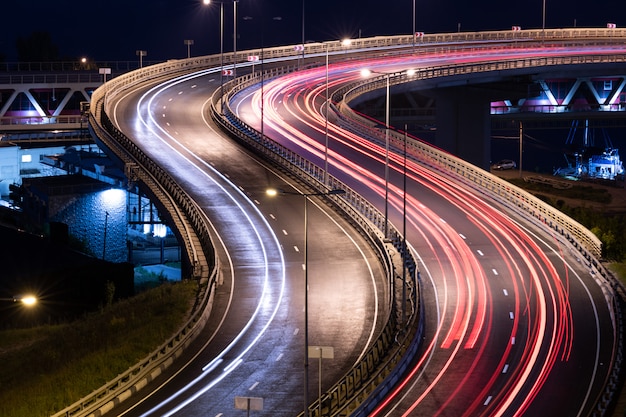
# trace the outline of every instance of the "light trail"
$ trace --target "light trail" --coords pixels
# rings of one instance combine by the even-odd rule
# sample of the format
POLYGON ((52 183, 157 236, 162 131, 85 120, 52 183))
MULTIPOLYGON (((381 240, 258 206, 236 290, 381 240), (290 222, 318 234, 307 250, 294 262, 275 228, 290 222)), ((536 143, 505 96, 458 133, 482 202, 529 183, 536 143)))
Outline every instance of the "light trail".
MULTIPOLYGON (((470 234, 456 230, 460 222, 441 222, 442 214, 430 209, 413 194, 407 196, 406 220, 410 228, 412 246, 420 248, 420 256, 437 282, 437 326, 414 367, 371 415, 410 415, 424 407, 432 415, 443 415, 457 410, 460 415, 521 416, 528 411, 544 388, 557 364, 569 361, 575 339, 569 275, 576 269, 561 256, 556 264, 545 252, 562 252, 561 242, 541 242, 507 215, 463 186, 431 172, 419 164, 409 161, 406 170, 412 189, 424 189, 446 201, 459 217, 465 217, 470 234), (489 248, 480 249, 481 260, 466 239, 467 234, 489 243, 489 248), (494 263, 504 265, 494 279, 488 277, 494 263), (511 299, 514 306, 504 315, 499 305, 511 299), (438 397, 447 399, 434 405, 431 398, 436 391, 438 397), (475 374, 481 375, 480 384, 472 383, 475 374), (458 398, 473 398, 471 402, 458 403, 458 398), (401 402, 404 410, 394 411, 401 402), (493 341, 493 333, 500 335, 493 341), (437 365, 431 360, 437 356, 437 365)), ((250 88, 239 94, 236 108, 251 126, 259 123, 261 103, 263 99, 265 133, 285 146, 310 156, 313 161, 323 160, 326 150, 323 141, 325 119, 323 113, 325 68, 320 68, 289 75, 265 83, 262 98, 258 90, 250 88)), ((359 137, 330 123, 328 136, 334 147, 328 150, 328 161, 338 177, 363 193, 381 199, 384 194, 384 182, 379 173, 371 170, 384 164, 384 146, 359 137)), ((329 70, 330 88, 358 79, 357 69, 366 66, 387 72, 413 68, 418 69, 439 63, 472 63, 551 55, 595 53, 586 49, 553 48, 547 51, 538 48, 521 50, 498 50, 464 53, 443 57, 438 55, 402 58, 334 65, 329 70)), ((390 204, 397 213, 402 213, 402 189, 390 183, 390 204)), ((397 151, 390 154, 390 169, 398 175, 402 175, 402 157, 397 151)), ((585 398, 580 407, 585 407, 589 398, 585 398)), ((590 295, 588 301, 596 309, 590 295)))
MULTIPOLYGON (((241 199, 232 197, 233 192, 245 197, 242 191, 234 186, 227 189, 221 182, 230 183, 224 176, 186 147, 164 129, 154 117, 155 112, 146 110, 155 108, 155 102, 159 97, 178 85, 191 79, 205 74, 198 73, 191 76, 184 76, 148 90, 138 102, 136 110, 139 123, 150 133, 150 137, 163 144, 195 169, 187 174, 197 178, 202 178, 221 190, 224 196, 229 197, 233 205, 239 208, 239 217, 248 220, 248 227, 244 230, 252 230, 256 241, 254 246, 260 248, 261 254, 260 260, 263 265, 262 292, 254 311, 246 324, 223 351, 209 364, 205 366, 197 378, 141 416, 146 416, 158 413, 160 415, 171 415, 185 407, 218 383, 241 364, 246 354, 256 345, 272 323, 282 304, 286 283, 284 255, 279 242, 266 219, 260 212, 247 198, 242 199, 249 203, 245 207, 240 203, 241 199), (259 227, 263 228, 265 233, 270 232, 274 251, 280 262, 279 273, 270 274, 270 269, 266 244, 259 231, 259 227), (250 342, 243 347, 240 343, 255 323, 261 320, 259 316, 272 294, 272 307, 269 317, 263 318, 263 322, 250 342), (224 360, 226 355, 236 347, 236 356, 215 376, 209 377, 224 360), (194 393, 178 403, 168 412, 159 411, 192 388, 195 389, 194 393), (256 218, 261 219, 262 225, 257 226, 249 213, 257 213, 256 218), (278 286, 277 292, 269 287, 274 280, 278 286), (204 385, 200 388, 193 388, 200 383, 204 385), (216 177, 221 178, 222 182, 215 181, 216 177)), ((238 238, 243 241, 252 237, 246 233, 238 238)), ((226 246, 222 242, 224 250, 228 252, 226 246)), ((218 238, 223 242, 222 237, 218 238)))

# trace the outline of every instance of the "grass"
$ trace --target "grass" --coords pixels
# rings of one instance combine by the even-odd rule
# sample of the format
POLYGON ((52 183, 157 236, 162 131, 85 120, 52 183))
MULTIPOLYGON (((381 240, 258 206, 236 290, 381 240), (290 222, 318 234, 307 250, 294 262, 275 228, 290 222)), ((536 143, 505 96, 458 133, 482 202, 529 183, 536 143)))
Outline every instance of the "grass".
POLYGON ((534 193, 544 193, 563 198, 567 198, 575 200, 586 201, 605 204, 610 204, 612 199, 611 193, 607 189, 588 185, 582 185, 576 184, 569 188, 563 189, 556 188, 549 184, 527 182, 519 178, 511 178, 508 181, 527 191, 534 193))
POLYGON ((90 393, 134 365, 175 333, 188 316, 197 288, 196 282, 185 281, 175 284, 167 283, 115 304, 74 323, 59 325, 47 325, 30 329, 8 330, 0 332, 0 361, 2 368, 0 375, 0 415, 4 417, 26 417, 49 416, 90 393))

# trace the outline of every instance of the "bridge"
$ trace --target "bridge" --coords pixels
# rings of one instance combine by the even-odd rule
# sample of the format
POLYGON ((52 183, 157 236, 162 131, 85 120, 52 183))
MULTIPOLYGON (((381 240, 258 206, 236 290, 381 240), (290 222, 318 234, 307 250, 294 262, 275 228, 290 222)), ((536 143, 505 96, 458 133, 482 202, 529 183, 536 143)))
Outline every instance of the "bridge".
MULTIPOLYGON (((416 132, 425 127, 438 126, 435 144, 486 169, 490 160, 488 153, 492 129, 510 125, 512 119, 526 122, 528 127, 571 123, 571 119, 591 120, 591 127, 624 127, 623 114, 626 104, 626 76, 620 63, 584 63, 582 67, 571 62, 564 74, 560 66, 545 62, 539 72, 527 68, 507 69, 506 75, 500 76, 473 74, 456 81, 454 76, 447 77, 445 82, 421 80, 417 89, 411 85, 391 83, 390 126, 407 125, 410 132, 416 132), (463 147, 459 135, 470 131, 475 141, 482 137, 482 144, 463 147)), ((42 136, 31 132, 86 128, 84 105, 89 102, 92 92, 106 80, 138 67, 135 62, 69 62, 50 64, 6 64, 0 73, 0 133, 19 132, 19 136, 30 138, 42 136)), ((564 35, 553 33, 543 33, 538 36, 556 36, 557 41, 586 38, 593 31, 592 38, 619 39, 621 31, 615 28, 598 30, 581 28, 563 31, 564 35)), ((378 91, 372 100, 372 95, 364 94, 355 99, 351 105, 356 109, 383 118, 384 96, 378 91)), ((533 31, 512 31, 511 36, 517 48, 538 38, 533 31)), ((418 38, 420 49, 448 40, 439 35, 427 35, 418 38)), ((478 49, 483 39, 467 39, 473 35, 460 34, 457 41, 475 42, 478 49)), ((259 56, 261 51, 243 51, 241 55, 259 56)), ((343 53, 351 48, 342 47, 343 53)))
MULTIPOLYGON (((562 237, 590 266, 598 271, 604 284, 618 294, 624 290, 610 278, 599 262, 601 244, 590 232, 540 201, 458 158, 415 140, 407 141, 406 137, 370 124, 352 111, 348 104, 367 93, 376 94, 385 83, 404 88, 421 82, 432 90, 436 87, 463 88, 473 82, 482 83, 509 71, 516 75, 570 65, 574 68, 609 66, 624 63, 624 52, 600 53, 594 50, 598 45, 613 46, 622 43, 626 33, 605 29, 585 30, 526 31, 465 34, 446 34, 425 36, 419 53, 483 51, 494 45, 505 45, 515 51, 538 45, 545 49, 547 39, 554 45, 586 45, 595 53, 561 53, 539 57, 516 56, 492 62, 439 63, 421 68, 411 80, 402 70, 376 78, 346 83, 333 91, 331 103, 334 109, 334 123, 349 131, 390 146, 394 155, 405 153, 421 165, 489 196, 528 221, 562 237)), ((219 66, 218 57, 203 57, 152 66, 109 81, 92 95, 90 111, 90 127, 99 139, 125 166, 130 178, 143 182, 162 201, 184 241, 192 277, 213 283, 217 278, 210 275, 213 267, 212 243, 203 217, 186 193, 130 139, 120 131, 109 117, 112 108, 105 106, 123 89, 166 74, 172 78, 219 66)), ((260 131, 239 117, 224 98, 232 99, 237 92, 263 82, 292 72, 294 68, 282 67, 243 76, 225 85, 226 97, 216 93, 212 99, 211 116, 235 137, 258 154, 279 162, 294 175, 318 190, 339 187, 349 190, 348 196, 334 199, 334 203, 350 214, 353 222, 374 235, 382 246, 388 240, 399 250, 411 277, 415 279, 415 262, 403 248, 403 233, 394 227, 387 233, 387 215, 378 210, 345 183, 265 135, 262 118, 260 131)), ((341 61, 349 58, 363 60, 384 51, 389 60, 412 55, 412 36, 366 39, 353 42, 349 55, 339 43, 305 45, 305 54, 311 62, 330 55, 341 61)), ((378 341, 367 358, 395 355, 397 366, 382 373, 366 372, 371 379, 359 380, 377 395, 367 400, 358 395, 358 408, 347 408, 366 415, 371 412, 407 367, 418 344, 408 343, 403 350, 391 352, 387 344, 378 341)), ((602 414, 615 394, 615 385, 620 371, 621 357, 613 357, 611 369, 591 408, 602 414)), ((455 151, 470 160, 484 161, 485 145, 480 140, 478 152, 460 142, 465 137, 458 127, 442 138, 443 148, 455 151)), ((357 399, 345 394, 354 388, 354 373, 327 391, 323 404, 324 408, 343 407, 357 399)), ((423 317, 418 314, 408 320, 390 321, 389 333, 383 331, 384 340, 400 326, 410 325, 403 334, 418 338, 423 317)), ((292 46, 262 51, 266 60, 294 60, 299 54, 292 46)), ((106 387, 107 392, 128 389, 128 375, 106 387)), ((228 58, 226 65, 245 63, 246 55, 261 51, 248 51, 228 58)), ((453 111, 451 116, 467 125, 469 116, 453 111)), ((474 128, 468 130, 483 138, 485 129, 474 128)), ((619 82, 610 99, 622 95, 619 82)), ((80 405, 66 411, 66 415, 75 415, 72 410, 83 409, 80 405)), ((404 294, 395 301, 402 305, 406 302, 404 294)), ((607 72, 603 77, 620 77, 607 72)), ((196 311, 199 318, 204 311, 196 311)))

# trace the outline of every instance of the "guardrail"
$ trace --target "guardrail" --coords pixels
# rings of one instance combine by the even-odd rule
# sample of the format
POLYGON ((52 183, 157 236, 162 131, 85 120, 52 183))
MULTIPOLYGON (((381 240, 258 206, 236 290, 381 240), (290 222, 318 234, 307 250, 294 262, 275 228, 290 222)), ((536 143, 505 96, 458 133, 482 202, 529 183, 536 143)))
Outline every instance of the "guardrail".
POLYGON ((128 138, 117 129, 103 111, 104 97, 99 95, 91 108, 90 128, 95 136, 124 164, 129 180, 143 183, 156 202, 162 206, 162 212, 172 220, 174 229, 183 243, 187 257, 190 261, 192 278, 197 279, 199 284, 199 290, 190 318, 173 337, 133 367, 113 380, 108 382, 99 389, 57 413, 52 417, 71 416, 93 416, 103 414, 153 380, 179 356, 201 331, 209 317, 212 308, 215 286, 219 279, 217 275, 219 268, 218 262, 213 253, 213 247, 209 233, 208 221, 199 207, 175 181, 128 138))
MULTIPOLYGON (((94 133, 104 141, 125 165, 130 178, 136 178, 150 183, 154 181, 155 195, 166 202, 177 203, 176 199, 181 198, 186 206, 184 212, 194 213, 195 226, 201 226, 201 213, 182 191, 173 186, 175 199, 160 187, 159 181, 169 182, 169 178, 163 173, 153 176, 129 155, 140 150, 134 148, 131 140, 122 136, 108 120, 105 124, 101 118, 108 110, 107 105, 126 88, 161 79, 165 80, 187 73, 220 67, 222 62, 227 69, 235 63, 247 63, 247 55, 261 55, 263 59, 298 58, 302 53, 293 46, 285 46, 218 55, 169 61, 129 72, 108 81, 93 93, 91 110, 90 127, 94 133), (106 129, 113 129, 114 136, 110 134, 106 129), (123 146, 130 146, 130 154, 123 146)), ((398 53, 407 53, 407 48, 411 47, 411 53, 420 53, 466 49, 468 44, 475 48, 488 47, 491 42, 509 43, 512 48, 522 44, 535 42, 542 44, 547 41, 563 44, 599 44, 604 45, 622 42, 626 35, 626 31, 622 29, 587 29, 533 30, 440 34, 426 34, 416 42, 414 36, 379 37, 354 40, 348 48, 336 41, 304 45, 304 56, 311 57, 327 54, 334 55, 368 49, 386 50, 389 55, 397 48, 398 53)), ((141 384, 145 377, 164 364, 170 363, 178 351, 173 348, 186 346, 182 336, 186 333, 181 331, 178 336, 167 342, 151 356, 128 371, 124 376, 113 381, 54 416, 82 416, 104 404, 108 409, 134 391, 133 384, 141 384)), ((331 404, 339 398, 344 398, 347 391, 354 392, 354 380, 347 377, 334 395, 329 397, 331 404)), ((355 208, 364 214, 366 220, 370 217, 371 206, 365 201, 355 201, 355 208)), ((178 224, 180 234, 191 232, 185 224, 178 224)), ((209 269, 202 267, 194 273, 203 277, 209 269)), ((213 283, 215 279, 212 275, 200 280, 208 284, 213 283)), ((311 167, 314 177, 322 175, 319 168, 311 167)), ((384 381, 390 381, 397 373, 391 373, 384 381)), ((192 325, 193 330, 199 328, 201 320, 192 325)), ((150 168, 154 168, 150 161, 142 159, 150 168)), ((211 285, 207 285, 206 294, 210 294, 211 285)), ((200 264, 200 253, 196 265, 200 264)), ((369 392, 363 388, 362 394, 369 392)), ((204 296, 203 301, 211 298, 204 296)), ((405 357, 411 353, 407 351, 405 357)))
MULTIPOLYGON (((543 220, 558 232, 565 235, 580 249, 584 250, 584 255, 590 260, 601 257, 601 241, 587 229, 570 218, 526 192, 473 165, 422 142, 410 141, 408 153, 424 164, 468 180, 483 191, 487 190, 501 199, 543 220)), ((544 58, 530 58, 470 64, 434 66, 420 69, 410 76, 403 72, 389 75, 389 84, 394 85, 421 80, 439 79, 443 77, 465 77, 469 74, 479 74, 487 72, 512 70, 550 66, 607 63, 626 63, 626 55, 604 55, 556 56, 544 58)), ((342 88, 333 93, 332 100, 343 116, 343 122, 348 125, 352 122, 362 131, 364 126, 372 125, 353 113, 348 103, 363 94, 384 88, 388 77, 384 75, 364 80, 342 88)), ((390 144, 400 149, 404 140, 402 135, 392 131, 390 135, 390 144)), ((382 137, 380 130, 372 127, 367 130, 368 136, 382 137)))
POLYGON ((323 169, 253 128, 238 118, 232 111, 229 105, 230 98, 240 91, 261 81, 261 77, 275 76, 290 72, 293 68, 273 69, 269 74, 254 74, 241 77, 224 86, 226 93, 223 98, 219 89, 213 96, 210 116, 224 130, 259 156, 274 163, 289 174, 319 192, 340 188, 346 191, 344 195, 326 197, 346 214, 351 222, 373 246, 388 273, 391 315, 381 334, 358 363, 319 399, 315 400, 309 407, 309 414, 313 417, 319 417, 320 400, 323 415, 344 415, 355 410, 375 391, 387 392, 380 387, 390 387, 395 378, 389 378, 406 367, 419 347, 424 324, 420 314, 422 304, 416 280, 417 266, 411 253, 402 251, 403 243, 402 236, 394 226, 386 226, 385 216, 374 206, 345 184, 331 175, 327 175, 323 169), (408 284, 407 298, 397 300, 398 294, 393 293, 394 280, 402 279, 402 268, 407 268, 408 284), (387 238, 397 252, 405 253, 399 266, 391 262, 383 231, 388 228, 387 238), (408 314, 401 316, 398 304, 409 305, 408 314))
MULTIPOLYGON (((604 291, 608 306, 613 313, 612 318, 615 331, 615 353, 610 374, 605 382, 604 391, 598 401, 593 415, 604 416, 619 393, 622 370, 624 341, 622 307, 626 298, 626 288, 599 262, 602 246, 601 241, 589 230, 577 222, 527 192, 484 170, 466 162, 415 138, 407 138, 404 133, 390 130, 388 135, 390 148, 393 152, 400 153, 406 151, 408 157, 432 170, 462 182, 497 202, 515 211, 520 215, 551 229, 564 237, 586 259, 589 267, 593 267, 600 273, 601 279, 597 279, 601 288, 609 287, 611 291, 604 291)), ((344 88, 333 97, 333 104, 339 125, 359 135, 370 138, 384 144, 387 140, 385 134, 375 127, 372 121, 357 114, 349 107, 349 101, 365 93, 386 87, 387 80, 386 76, 363 81, 344 88)), ((390 76, 390 84, 397 84, 412 81, 416 78, 399 73, 390 76)), ((613 56, 589 57, 565 61, 579 62, 586 61, 595 63, 601 61, 612 62, 613 56)), ((440 71, 437 67, 418 74, 417 79, 435 77, 440 71)), ((484 64, 466 66, 462 73, 484 71, 484 64)), ((617 61, 622 62, 625 56, 617 56, 617 61)), ((534 58, 528 61, 536 62, 545 62, 534 58)), ((441 72, 447 74, 454 72, 446 69, 441 72)), ((520 66, 512 65, 515 69, 520 66)))

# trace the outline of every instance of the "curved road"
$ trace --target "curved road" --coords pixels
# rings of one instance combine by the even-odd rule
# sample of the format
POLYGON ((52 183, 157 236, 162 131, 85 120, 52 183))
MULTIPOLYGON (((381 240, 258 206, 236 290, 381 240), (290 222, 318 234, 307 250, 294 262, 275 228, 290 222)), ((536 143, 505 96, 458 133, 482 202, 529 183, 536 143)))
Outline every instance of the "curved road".
MULTIPOLYGON (((303 410, 304 339, 303 220, 304 198, 298 196, 266 197, 265 188, 275 187, 296 192, 307 192, 288 178, 260 162, 220 134, 203 116, 207 99, 219 84, 213 70, 127 91, 116 103, 112 121, 178 181, 203 210, 213 227, 212 234, 220 261, 223 283, 218 287, 212 315, 203 333, 169 371, 152 384, 113 410, 114 415, 137 416, 183 416, 232 415, 236 396, 264 398, 264 412, 276 416, 292 416, 303 410)), ((364 350, 386 320, 386 314, 379 297, 384 294, 383 273, 371 249, 355 231, 317 199, 312 199, 308 209, 309 329, 309 345, 334 346, 335 355, 334 366, 325 371, 324 380, 335 381, 362 356, 364 350)), ((311 361, 309 400, 316 398, 318 380, 315 361, 311 361)))
MULTIPOLYGON (((399 416, 417 415, 440 416, 583 416, 591 413, 610 370, 614 332, 612 318, 601 283, 590 267, 582 262, 568 244, 549 230, 519 218, 490 199, 449 178, 440 177, 410 159, 407 164, 406 229, 407 239, 421 260, 422 287, 426 311, 426 335, 421 352, 412 369, 394 392, 372 415, 399 416)), ((260 113, 264 113, 263 133, 324 167, 326 128, 324 114, 326 68, 321 67, 266 81, 262 93, 257 86, 241 91, 230 105, 244 121, 260 130, 260 113)), ((384 210, 385 182, 384 178, 385 144, 365 140, 330 123, 328 158, 330 173, 356 190, 384 210)), ((549 47, 513 50, 495 47, 491 50, 450 55, 434 54, 333 64, 328 69, 330 91, 359 79, 362 67, 387 73, 453 63, 491 62, 528 56, 597 53, 596 48, 576 49, 549 47)), ((401 148, 391 153, 389 203, 391 221, 402 231, 404 166, 401 148)))

